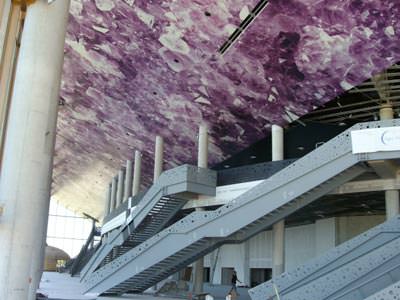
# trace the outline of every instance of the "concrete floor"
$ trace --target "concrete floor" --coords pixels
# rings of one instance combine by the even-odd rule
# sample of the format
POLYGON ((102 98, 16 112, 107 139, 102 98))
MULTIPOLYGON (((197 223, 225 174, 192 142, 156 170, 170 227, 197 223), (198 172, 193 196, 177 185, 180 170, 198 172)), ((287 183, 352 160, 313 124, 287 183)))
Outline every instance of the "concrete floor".
POLYGON ((157 299, 170 300, 177 300, 177 298, 156 297, 151 295, 125 295, 118 297, 99 297, 95 294, 89 295, 82 295, 84 289, 82 284, 79 281, 79 277, 71 277, 70 275, 61 273, 53 272, 44 272, 41 280, 40 287, 39 291, 44 293, 49 296, 49 299, 56 300, 92 300, 96 299, 103 300, 129 299, 146 300, 153 300, 157 299))
MULTIPOLYGON (((68 274, 53 272, 44 272, 41 281, 39 291, 44 293, 49 296, 49 299, 54 300, 112 300, 121 299, 144 300, 182 300, 182 298, 163 297, 146 294, 125 295, 117 297, 98 297, 97 294, 87 295, 83 295, 84 287, 79 281, 79 277, 72 277, 68 274)), ((204 290, 213 295, 215 300, 220 300, 225 299, 225 296, 230 287, 228 286, 220 286, 216 285, 212 286, 205 285, 204 290)), ((242 288, 238 288, 240 295, 236 300, 249 300, 250 298, 247 293, 247 289, 242 288)))

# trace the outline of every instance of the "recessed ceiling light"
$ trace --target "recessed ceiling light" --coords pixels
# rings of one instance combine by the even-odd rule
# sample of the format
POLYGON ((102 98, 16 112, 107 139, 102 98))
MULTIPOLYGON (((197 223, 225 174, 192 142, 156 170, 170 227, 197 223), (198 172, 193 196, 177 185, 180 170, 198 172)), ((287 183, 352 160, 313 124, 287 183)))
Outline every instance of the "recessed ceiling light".
POLYGON ((224 168, 229 168, 231 166, 229 165, 224 165, 224 168))
POLYGON ((297 148, 298 150, 303 151, 305 148, 302 146, 298 146, 297 148))
POLYGON ((251 155, 250 158, 253 159, 257 158, 257 156, 255 155, 251 155))

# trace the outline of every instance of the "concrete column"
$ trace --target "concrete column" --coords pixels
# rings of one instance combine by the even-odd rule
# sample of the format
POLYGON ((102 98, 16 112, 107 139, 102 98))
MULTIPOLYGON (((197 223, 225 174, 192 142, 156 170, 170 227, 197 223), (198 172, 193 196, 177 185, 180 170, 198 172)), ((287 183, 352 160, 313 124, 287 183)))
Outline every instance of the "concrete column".
MULTIPOLYGON (((388 190, 385 192, 386 219, 389 219, 399 214, 400 213, 399 196, 399 191, 397 190, 388 190)), ((380 119, 383 120, 388 120, 393 119, 394 115, 393 109, 391 105, 389 104, 383 104, 380 109, 380 119)))
POLYGON ((111 183, 111 199, 110 212, 111 212, 116 208, 117 204, 117 193, 118 177, 116 176, 114 176, 111 183))
MULTIPOLYGON (((198 146, 198 167, 204 168, 208 168, 208 129, 206 125, 202 125, 199 127, 198 146)), ((196 261, 193 266, 193 294, 199 294, 203 292, 204 265, 204 257, 202 257, 196 261)), ((196 211, 203 211, 203 208, 198 207, 200 208, 196 208, 196 211)))
POLYGON ((131 198, 132 194, 132 170, 133 164, 131 160, 127 160, 126 163, 125 181, 124 186, 124 192, 123 201, 127 201, 130 196, 131 198))
POLYGON ((10 1, 1 1, 0 4, 0 58, 2 57, 6 42, 7 37, 8 25, 10 17, 12 2, 10 1))
POLYGON ((248 286, 250 286, 251 282, 250 284, 250 241, 248 240, 243 243, 243 253, 244 251, 243 260, 243 273, 244 271, 243 279, 243 283, 248 286))
POLYGON ((32 257, 39 257, 39 259, 32 261, 31 268, 31 273, 32 283, 29 291, 28 300, 36 300, 36 292, 39 287, 41 278, 42 276, 45 258, 46 243, 47 235, 49 212, 50 201, 48 201, 45 209, 43 210, 41 219, 42 233, 42 239, 35 242, 38 244, 35 248, 34 246, 32 257))
POLYGON ((271 135, 272 141, 272 161, 276 161, 283 160, 284 158, 284 133, 283 128, 277 125, 272 125, 271 135))
MULTIPOLYGON (((193 293, 194 295, 199 294, 203 292, 203 288, 204 268, 204 257, 200 257, 193 265, 193 277, 192 275, 193 281, 193 293)), ((203 211, 203 208, 196 208, 196 211, 203 211)))
POLYGON ((30 293, 40 278, 31 278, 37 275, 43 266, 42 255, 43 243, 46 233, 44 229, 49 205, 54 145, 55 137, 59 91, 63 61, 65 36, 69 7, 69 1, 55 1, 51 6, 43 1, 38 1, 28 7, 15 79, 10 109, 0 179, 0 202, 4 207, 3 214, 0 218, 0 299, 26 300, 33 297, 30 293))
POLYGON ((104 214, 104 218, 110 213, 111 205, 111 199, 112 187, 111 182, 108 186, 106 193, 105 205, 104 214))
POLYGON ((199 127, 198 148, 198 167, 205 168, 209 167, 208 166, 208 129, 207 125, 202 125, 199 127))
POLYGON ((141 155, 140 151, 136 150, 135 152, 135 156, 134 173, 133 179, 132 194, 133 196, 137 195, 140 189, 141 170, 141 155))
POLYGON ((116 203, 117 201, 117 206, 121 205, 123 199, 124 189, 125 172, 124 169, 120 169, 118 173, 118 177, 117 194, 117 198, 116 203))
POLYGON ((17 40, 18 40, 21 30, 21 18, 22 13, 20 5, 11 5, 11 1, 7 1, 3 2, 4 11, 0 16, 5 19, 0 19, 0 166, 1 164, 1 159, 3 151, 3 146, 7 125, 7 117, 13 86, 16 65, 18 54, 17 40))
POLYGON ((285 222, 286 221, 282 220, 273 225, 273 268, 272 272, 274 277, 279 275, 283 273, 284 271, 284 258, 285 254, 284 250, 285 228, 285 222))
MULTIPOLYGON (((160 136, 156 136, 155 146, 154 161, 154 166, 153 183, 156 182, 156 181, 161 174, 163 169, 163 151, 164 145, 163 138, 160 136)), ((157 282, 154 287, 155 290, 157 290, 157 282)), ((136 168, 136 164, 135 162, 135 166, 136 168)))
POLYGON ((163 148, 164 144, 163 139, 161 136, 156 136, 155 152, 154 167, 154 174, 153 181, 155 182, 158 178, 162 172, 163 168, 163 148))
POLYGON ((400 213, 399 200, 399 191, 397 190, 386 190, 385 193, 386 216, 387 219, 389 219, 399 214, 400 213))
MULTIPOLYGON (((276 276, 284 272, 284 258, 285 254, 284 250, 285 228, 285 222, 286 221, 282 220, 273 225, 273 276, 276 276)), ((276 125, 272 125, 271 138, 272 136, 272 161, 283 160, 284 154, 284 132, 282 127, 276 125)))
POLYGON ((380 109, 379 113, 380 115, 380 119, 383 120, 389 120, 394 118, 394 114, 392 106, 389 104, 383 104, 380 109))

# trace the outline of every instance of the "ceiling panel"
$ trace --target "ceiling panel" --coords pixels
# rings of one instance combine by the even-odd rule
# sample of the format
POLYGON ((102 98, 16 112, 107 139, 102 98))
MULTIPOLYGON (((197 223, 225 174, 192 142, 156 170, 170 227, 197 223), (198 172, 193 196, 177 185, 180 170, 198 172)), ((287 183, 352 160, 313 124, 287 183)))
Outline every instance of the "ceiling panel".
POLYGON ((74 210, 89 213, 99 218, 102 212, 105 189, 111 177, 135 149, 143 151, 143 186, 149 186, 152 177, 154 140, 157 133, 165 138, 165 168, 196 161, 196 134, 198 125, 203 122, 210 126, 210 164, 216 163, 264 137, 273 123, 284 125, 297 116, 303 115, 399 60, 400 2, 369 0, 322 1, 300 0, 271 1, 236 43, 222 57, 218 52, 219 48, 255 5, 257 1, 234 0, 230 1, 204 0, 157 1, 145 0, 73 0, 65 50, 65 60, 57 136, 53 191, 54 198, 74 210))

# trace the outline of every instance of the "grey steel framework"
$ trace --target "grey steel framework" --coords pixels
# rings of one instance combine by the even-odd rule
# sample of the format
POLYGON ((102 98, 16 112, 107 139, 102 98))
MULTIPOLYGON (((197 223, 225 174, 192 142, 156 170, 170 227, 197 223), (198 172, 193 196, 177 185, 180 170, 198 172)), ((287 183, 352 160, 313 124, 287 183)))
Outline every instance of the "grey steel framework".
POLYGON ((100 236, 100 232, 98 228, 93 223, 92 229, 86 242, 82 247, 78 255, 77 256, 73 261, 70 271, 71 276, 75 276, 75 275, 79 274, 82 269, 87 263, 93 255, 97 250, 98 249, 98 245, 94 245, 96 236, 98 237, 100 236))
POLYGON ((289 165, 298 159, 285 159, 287 160, 275 161, 271 161, 260 163, 237 167, 229 169, 218 170, 217 186, 227 185, 252 181, 266 179, 289 165))
POLYGON ((278 291, 282 300, 361 300, 387 287, 400 280, 400 217, 396 217, 356 237, 329 251, 324 255, 279 276, 250 290, 249 293, 252 299, 275 299, 275 286, 278 291))
POLYGON ((392 151, 353 155, 352 150, 350 132, 352 130, 393 126, 400 126, 400 120, 383 121, 357 124, 315 150, 259 184, 255 187, 223 206, 213 211, 196 211, 155 235, 94 272, 84 280, 88 292, 93 292, 119 294, 129 291, 141 292, 161 280, 174 273, 225 243, 240 243, 246 240, 315 200, 344 183, 353 179, 368 170, 368 160, 377 160, 394 159, 400 157, 400 151, 392 151))
POLYGON ((211 170, 188 165, 184 165, 179 167, 163 172, 156 182, 151 187, 135 207, 127 209, 126 214, 126 220, 124 225, 104 236, 100 247, 83 269, 81 273, 81 279, 83 279, 89 274, 93 272, 97 267, 105 265, 141 243, 163 229, 165 225, 187 201, 183 193, 187 192, 212 196, 215 195, 216 185, 216 172, 211 170))
POLYGON ((367 300, 397 300, 399 299, 400 291, 400 281, 397 281, 395 284, 391 285, 383 290, 378 292, 371 296, 367 298, 364 299, 367 300))

